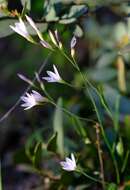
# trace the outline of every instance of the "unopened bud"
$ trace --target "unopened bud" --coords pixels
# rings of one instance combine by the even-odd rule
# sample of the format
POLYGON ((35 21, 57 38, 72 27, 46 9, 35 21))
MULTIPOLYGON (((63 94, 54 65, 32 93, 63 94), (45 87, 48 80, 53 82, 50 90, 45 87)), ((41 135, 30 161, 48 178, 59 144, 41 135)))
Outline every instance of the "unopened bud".
POLYGON ((75 56, 75 49, 73 47, 71 50, 71 55, 73 59, 75 56))
POLYGON ((58 46, 57 42, 52 32, 50 31, 49 30, 49 35, 51 39, 54 44, 54 45, 58 46))

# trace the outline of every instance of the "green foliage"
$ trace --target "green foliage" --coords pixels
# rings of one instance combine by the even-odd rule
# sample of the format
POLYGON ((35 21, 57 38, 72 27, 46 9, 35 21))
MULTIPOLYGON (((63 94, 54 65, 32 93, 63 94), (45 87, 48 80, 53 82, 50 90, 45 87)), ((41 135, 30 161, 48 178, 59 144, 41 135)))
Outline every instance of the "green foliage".
POLYGON ((71 7, 68 13, 62 16, 60 21, 59 22, 63 24, 69 24, 75 22, 77 18, 83 15, 87 10, 86 6, 84 5, 75 5, 71 7))
POLYGON ((107 190, 118 190, 118 188, 116 184, 112 183, 110 185, 109 183, 107 190))
MULTIPOLYGON (((1 112, 10 105, 19 97, 24 88, 16 76, 16 73, 23 72, 30 80, 34 81, 34 85, 28 87, 28 94, 31 89, 37 91, 48 100, 47 104, 36 105, 32 110, 25 111, 22 118, 18 110, 3 128, 9 127, 13 130, 17 128, 20 132, 20 145, 18 145, 17 150, 11 150, 11 164, 17 166, 21 165, 24 172, 35 173, 42 176, 42 189, 47 185, 47 189, 66 189, 70 190, 77 189, 100 189, 115 190, 123 188, 129 190, 129 181, 130 171, 129 167, 130 157, 130 89, 129 85, 130 75, 130 59, 129 52, 130 48, 129 39, 130 30, 129 7, 129 3, 124 3, 118 0, 114 1, 108 0, 103 1, 99 0, 83 0, 79 1, 55 0, 33 1, 21 0, 21 8, 15 1, 12 8, 6 1, 0 1, 0 5, 4 4, 4 8, 0 9, 0 32, 1 44, 0 51, 1 59, 1 79, 0 86, 2 91, 6 93, 1 94, 1 112), (35 35, 34 40, 36 40, 34 44, 30 44, 17 35, 5 39, 13 33, 9 26, 18 22, 18 18, 14 7, 18 9, 30 35, 35 35), (50 45, 52 49, 43 48, 40 43, 37 33, 26 20, 25 13, 33 19, 39 31, 41 32, 46 43, 50 45), (74 153, 77 166, 75 171, 71 172, 65 171, 62 172, 60 162, 64 160, 71 163, 71 153, 74 153), (50 84, 42 78, 48 74, 54 77, 54 73, 48 72, 53 70, 52 65, 56 66, 60 75, 63 80, 51 83, 50 84), (70 47, 72 43, 73 35, 77 36, 77 42, 74 47, 70 47), (46 60, 49 51, 50 53, 47 60, 42 64, 44 57, 46 60), (48 30, 51 30, 53 36, 50 37, 48 30), (60 35, 56 35, 56 28, 60 35), (57 40, 55 46, 54 39, 57 40), (36 72, 36 78, 33 78, 36 72), (68 156, 70 159, 64 159, 68 156), (1 50, 5 46, 3 52, 1 50), (6 84, 6 88, 2 87, 6 84)), ((33 103, 38 100, 36 98, 33 103)))

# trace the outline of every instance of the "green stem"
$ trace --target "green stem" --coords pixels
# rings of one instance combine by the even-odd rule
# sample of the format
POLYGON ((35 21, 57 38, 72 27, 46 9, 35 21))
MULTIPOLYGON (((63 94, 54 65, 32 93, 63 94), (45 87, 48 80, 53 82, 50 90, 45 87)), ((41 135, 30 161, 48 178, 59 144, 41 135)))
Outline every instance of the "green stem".
POLYGON ((111 112, 107 106, 106 105, 102 97, 98 91, 90 82, 87 77, 85 78, 80 69, 77 63, 73 57, 74 66, 75 64, 76 66, 76 67, 80 74, 82 78, 86 85, 86 82, 96 93, 99 97, 101 101, 102 104, 106 110, 111 119, 113 120, 113 116, 111 112))
MULTIPOLYGON (((79 88, 79 87, 71 84, 66 81, 62 81, 62 84, 64 84, 72 88, 77 89, 79 88)), ((83 89, 85 89, 87 88, 83 86, 84 87, 80 87, 83 89)))
MULTIPOLYGON (((73 65, 77 65, 75 67, 79 72, 84 82, 84 86, 85 85, 89 96, 91 100, 95 110, 98 120, 100 124, 102 134, 105 142, 108 148, 112 158, 116 173, 117 182, 119 185, 120 181, 120 177, 119 172, 118 165, 113 152, 110 144, 105 133, 104 128, 102 122, 100 118, 100 116, 97 109, 95 102, 90 92, 89 92, 87 84, 97 93, 100 98, 102 104, 107 111, 110 116, 112 119, 113 120, 112 114, 104 102, 103 99, 97 89, 91 84, 87 78, 87 77, 85 78, 80 69, 78 65, 74 59, 73 65)), ((72 63, 72 59, 70 62, 72 63)), ((67 55, 65 56, 69 57, 67 55)), ((68 58, 66 59, 70 60, 68 58)))
POLYGON ((99 180, 87 174, 83 171, 79 169, 76 169, 77 172, 83 175, 89 179, 97 183, 97 182, 101 184, 102 182, 99 180))
POLYGON ((74 68, 78 69, 76 67, 76 66, 72 60, 67 56, 65 52, 60 49, 59 49, 62 55, 74 66, 74 68))
POLYGON ((99 135, 100 131, 99 127, 100 127, 98 123, 95 125, 96 130, 96 134, 97 140, 96 142, 97 146, 98 154, 100 166, 100 170, 102 182, 102 186, 104 190, 105 190, 105 184, 104 169, 103 160, 102 156, 102 152, 100 140, 100 133, 99 135))
POLYGON ((94 123, 95 124, 97 123, 93 120, 86 118, 85 118, 78 116, 75 114, 62 107, 60 107, 55 103, 53 103, 55 102, 50 100, 49 102, 54 106, 59 109, 60 109, 67 114, 72 117, 72 116, 75 117, 76 117, 80 120, 81 120, 94 123))

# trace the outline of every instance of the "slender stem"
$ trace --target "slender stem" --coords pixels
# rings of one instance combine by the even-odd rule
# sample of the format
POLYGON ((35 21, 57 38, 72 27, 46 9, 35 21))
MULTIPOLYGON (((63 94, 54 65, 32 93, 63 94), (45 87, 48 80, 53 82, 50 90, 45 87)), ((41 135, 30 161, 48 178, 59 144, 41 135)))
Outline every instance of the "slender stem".
POLYGON ((97 182, 101 184, 102 182, 99 180, 87 174, 83 171, 79 169, 76 169, 77 172, 83 175, 89 179, 97 183, 97 182))
POLYGON ((98 122, 95 126, 96 130, 96 133, 97 141, 96 141, 98 153, 100 166, 101 173, 102 185, 103 189, 105 190, 105 184, 104 169, 103 162, 102 153, 100 141, 100 137, 99 134, 100 132, 99 125, 98 122))
POLYGON ((64 112, 70 116, 72 116, 76 117, 81 120, 94 123, 94 124, 97 123, 93 120, 86 118, 85 118, 78 116, 75 114, 62 107, 60 107, 55 103, 53 102, 55 101, 51 101, 49 102, 57 108, 60 109, 64 112))
POLYGON ((97 109, 95 102, 91 94, 87 88, 87 91, 93 104, 97 117, 100 124, 100 126, 103 138, 104 138, 105 143, 107 146, 110 153, 111 157, 112 158, 116 173, 116 178, 118 185, 120 182, 120 178, 118 166, 117 162, 115 158, 114 153, 112 150, 112 148, 109 142, 104 129, 102 122, 100 118, 100 116, 97 109))
MULTIPOLYGON (((81 120, 90 122, 95 123, 97 123, 93 120, 89 119, 78 116, 75 114, 62 107, 59 107, 56 103, 55 105, 55 101, 53 99, 42 84, 41 80, 40 83, 41 88, 45 94, 51 104, 60 109, 69 115, 72 116, 76 117, 81 120)), ((68 85, 68 82, 67 84, 64 80, 63 83, 64 84, 68 85)))
MULTIPOLYGON (((102 134, 105 142, 108 148, 112 158, 114 166, 115 166, 116 176, 117 182, 119 185, 120 181, 120 177, 119 172, 118 165, 113 152, 110 144, 105 133, 104 128, 102 122, 100 118, 100 116, 97 109, 95 102, 90 92, 89 92, 87 84, 97 93, 100 98, 102 104, 107 111, 110 116, 112 119, 113 121, 113 117, 112 114, 104 102, 103 99, 97 89, 91 84, 87 78, 87 77, 85 78, 80 69, 76 61, 74 59, 73 62, 74 60, 73 65, 77 65, 75 67, 79 72, 84 82, 84 84, 86 87, 86 89, 91 100, 95 110, 98 120, 100 124, 102 134)), ((72 59, 70 62, 72 63, 72 59)), ((66 54, 65 58, 66 56, 68 57, 66 54)), ((68 58, 66 59, 70 60, 68 58)))
MULTIPOLYGON (((20 97, 12 107, 0 118, 0 123, 6 119, 14 110, 19 104, 21 100, 21 96, 24 96, 26 93, 27 92, 30 90, 32 85, 29 85, 20 97)), ((41 64, 40 68, 39 68, 37 73, 39 74, 37 75, 40 75, 43 69, 47 64, 50 57, 51 57, 51 52, 42 64, 41 64)), ((36 76, 35 76, 32 81, 33 84, 36 80, 36 76)))
POLYGON ((106 145, 107 145, 108 149, 110 153, 111 157, 112 158, 116 173, 116 178, 118 185, 120 182, 120 178, 118 166, 117 162, 115 158, 114 153, 112 150, 112 148, 109 142, 104 129, 102 122, 100 118, 100 116, 97 109, 96 105, 93 99, 90 100, 93 102, 93 105, 95 109, 98 120, 99 121, 102 134, 103 137, 106 145))
MULTIPOLYGON (((71 84, 66 81, 63 81, 62 84, 64 84, 72 88, 77 89, 79 88, 79 87, 71 84)), ((87 88, 83 86, 80 88, 84 89, 85 89, 87 88)))
POLYGON ((77 70, 77 68, 73 61, 68 57, 64 51, 60 49, 61 54, 74 66, 77 70))

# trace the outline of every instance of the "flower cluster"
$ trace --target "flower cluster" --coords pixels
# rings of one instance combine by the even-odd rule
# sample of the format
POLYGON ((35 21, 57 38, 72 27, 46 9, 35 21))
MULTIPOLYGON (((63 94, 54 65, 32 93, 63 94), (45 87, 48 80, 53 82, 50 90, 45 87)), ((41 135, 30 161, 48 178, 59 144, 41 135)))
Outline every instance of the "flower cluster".
MULTIPOLYGON (((27 92, 23 97, 22 95, 21 99, 23 102, 24 103, 20 106, 24 107, 24 110, 28 110, 37 105, 41 105, 45 102, 48 102, 48 98, 42 96, 41 94, 34 90, 30 93, 27 92)), ((35 42, 32 37, 29 33, 27 28, 21 17, 19 17, 19 22, 17 22, 16 21, 15 26, 10 25, 11 28, 17 33, 22 36, 26 39, 32 43, 36 43, 35 42)), ((25 15, 26 19, 26 20, 36 32, 40 40, 40 43, 42 46, 51 50, 53 50, 53 47, 49 43, 45 41, 41 33, 34 22, 29 16, 25 15)), ((48 76, 42 78, 48 82, 53 83, 55 82, 62 83, 63 81, 55 65, 53 65, 53 67, 54 71, 47 71, 48 76)), ((63 170, 69 171, 73 171, 76 170, 76 163, 75 159, 74 154, 71 154, 71 158, 66 157, 65 161, 61 161, 60 164, 61 165, 63 170)), ((56 30, 55 29, 54 34, 50 31, 49 30, 49 35, 52 42, 54 46, 55 46, 61 50, 62 50, 62 44, 59 38, 58 31, 56 30)), ((70 44, 71 52, 71 56, 74 58, 75 51, 74 48, 76 44, 77 41, 75 36, 74 36, 71 41, 70 44)), ((29 79, 28 79, 24 76, 20 74, 17 75, 23 80, 27 82, 32 85, 32 84, 29 79)))
MULTIPOLYGON (((28 29, 26 25, 20 16, 19 17, 19 22, 17 22, 16 21, 15 26, 10 25, 10 28, 20 35, 24 37, 26 39, 32 43, 36 43, 32 37, 29 33, 28 29)), ((26 19, 26 23, 28 24, 34 29, 40 40, 40 44, 44 47, 48 49, 53 50, 52 44, 51 46, 47 41, 44 40, 44 39, 41 32, 40 32, 35 23, 32 19, 32 18, 26 15, 25 14, 26 19)), ((53 34, 51 31, 49 31, 49 35, 52 42, 54 46, 60 49, 61 50, 63 49, 62 44, 60 40, 59 35, 57 30, 55 30, 53 34)), ((70 45, 71 51, 71 55, 73 58, 75 53, 74 48, 75 46, 77 41, 75 36, 74 36, 71 41, 70 45)))
POLYGON ((30 35, 28 31, 26 26, 21 18, 19 18, 19 22, 17 22, 16 21, 15 26, 10 25, 10 28, 20 35, 27 39, 29 41, 33 43, 34 42, 33 39, 30 35))
MULTIPOLYGON (((24 111, 25 110, 27 110, 37 105, 39 105, 44 102, 47 102, 47 98, 46 98, 42 96, 36 91, 33 90, 32 93, 28 94, 30 93, 26 93, 26 95, 21 97, 21 100, 25 102, 20 106, 25 107, 24 111)), ((49 71, 47 71, 48 77, 43 77, 43 79, 49 82, 60 82, 58 83, 62 82, 62 80, 55 65, 53 65, 54 71, 55 72, 49 71)), ((28 79, 24 76, 20 74, 17 75, 23 80, 30 83, 30 80, 28 79)))
MULTIPOLYGON (((25 24, 21 18, 20 16, 19 18, 19 22, 17 22, 16 21, 15 26, 10 25, 10 28, 20 35, 27 39, 29 41, 33 43, 35 43, 35 42, 29 33, 25 24)), ((29 16, 25 15, 27 21, 36 32, 38 36, 40 39, 41 40, 43 40, 43 38, 41 33, 38 29, 35 23, 34 22, 29 16)))

